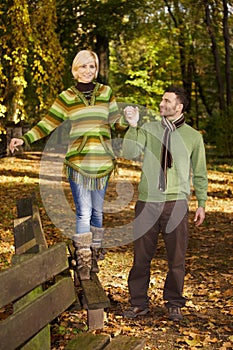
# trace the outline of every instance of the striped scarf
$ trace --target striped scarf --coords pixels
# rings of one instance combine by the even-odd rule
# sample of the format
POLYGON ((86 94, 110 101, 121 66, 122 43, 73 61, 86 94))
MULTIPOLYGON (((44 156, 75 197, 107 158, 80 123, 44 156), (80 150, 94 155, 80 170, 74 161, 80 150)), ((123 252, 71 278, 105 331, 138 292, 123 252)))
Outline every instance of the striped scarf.
POLYGON ((165 117, 163 117, 161 123, 164 129, 163 139, 162 140, 161 157, 160 161, 161 165, 159 177, 159 182, 158 186, 159 190, 164 191, 166 190, 167 174, 167 168, 171 168, 172 166, 172 155, 170 149, 170 134, 185 123, 185 119, 183 115, 183 113, 180 117, 175 120, 171 122, 165 117))

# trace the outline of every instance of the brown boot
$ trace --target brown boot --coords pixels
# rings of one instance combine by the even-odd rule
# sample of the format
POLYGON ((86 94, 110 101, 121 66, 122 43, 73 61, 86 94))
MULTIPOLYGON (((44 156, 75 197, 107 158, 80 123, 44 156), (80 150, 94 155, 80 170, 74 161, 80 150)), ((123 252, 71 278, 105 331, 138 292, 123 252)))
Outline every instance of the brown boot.
POLYGON ((97 273, 99 272, 98 259, 98 253, 97 249, 93 248, 91 248, 92 250, 92 261, 91 272, 97 273))
POLYGON ((92 263, 92 252, 90 246, 91 246, 92 238, 92 234, 93 233, 89 232, 88 233, 76 234, 73 238, 73 242, 75 249, 75 259, 77 263, 77 269, 76 269, 79 276, 80 280, 86 280, 90 279, 90 274, 92 263))
POLYGON ((102 247, 102 242, 104 234, 104 230, 105 229, 92 226, 91 227, 91 231, 93 234, 91 247, 92 251, 92 264, 91 271, 97 273, 99 272, 98 261, 104 259, 103 251, 104 251, 102 247))

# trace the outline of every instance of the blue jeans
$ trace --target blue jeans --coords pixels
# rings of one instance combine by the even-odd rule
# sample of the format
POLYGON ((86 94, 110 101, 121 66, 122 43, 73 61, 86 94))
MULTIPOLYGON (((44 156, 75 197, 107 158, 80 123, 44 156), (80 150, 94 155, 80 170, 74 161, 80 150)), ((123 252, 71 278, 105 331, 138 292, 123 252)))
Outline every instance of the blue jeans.
POLYGON ((90 232, 90 226, 98 227, 98 228, 102 227, 103 219, 103 204, 107 186, 107 182, 103 189, 99 190, 89 190, 84 188, 83 185, 78 184, 71 179, 69 181, 74 201, 76 209, 76 233, 79 234, 83 233, 90 232))

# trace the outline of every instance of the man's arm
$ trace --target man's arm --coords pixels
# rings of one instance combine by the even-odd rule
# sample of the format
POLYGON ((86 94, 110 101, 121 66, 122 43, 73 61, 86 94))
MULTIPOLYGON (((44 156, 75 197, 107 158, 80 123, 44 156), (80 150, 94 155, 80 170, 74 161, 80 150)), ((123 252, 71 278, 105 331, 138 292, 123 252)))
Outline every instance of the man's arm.
POLYGON ((195 214, 194 220, 195 226, 200 226, 203 222, 205 218, 205 208, 203 207, 198 207, 195 214))
POLYGON ((207 199, 208 180, 207 173, 206 161, 205 150, 203 139, 201 134, 196 141, 196 143, 192 155, 193 182, 195 193, 198 203, 198 207, 195 214, 194 221, 196 226, 200 226, 203 222, 205 218, 205 203, 207 199))

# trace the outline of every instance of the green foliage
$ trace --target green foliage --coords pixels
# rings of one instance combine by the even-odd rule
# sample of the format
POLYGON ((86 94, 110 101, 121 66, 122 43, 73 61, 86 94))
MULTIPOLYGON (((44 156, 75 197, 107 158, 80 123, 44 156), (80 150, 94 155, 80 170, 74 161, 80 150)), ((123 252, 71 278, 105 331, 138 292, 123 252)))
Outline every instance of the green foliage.
POLYGON ((232 159, 233 155, 233 130, 232 117, 233 113, 233 109, 232 105, 229 109, 229 115, 224 115, 216 112, 213 117, 208 127, 210 135, 210 142, 211 144, 216 146, 216 152, 218 156, 231 157, 232 159))
MULTIPOLYGON (((175 62, 176 48, 172 53, 169 44, 161 35, 154 25, 146 24, 141 24, 137 31, 144 34, 135 37, 130 40, 125 39, 121 37, 118 43, 113 43, 111 48, 112 68, 113 72, 110 81, 118 96, 124 100, 140 104, 148 108, 152 108, 158 111, 158 107, 164 88, 173 81, 170 75, 176 64, 175 62), (119 85, 119 76, 122 81, 119 85)), ((179 70, 179 64, 176 69, 179 70)))
POLYGON ((56 32, 55 1, 53 0, 33 2, 28 2, 24 0, 14 0, 1 3, 1 25, 0 29, 1 33, 0 39, 1 43, 1 58, 0 73, 1 77, 0 118, 0 123, 4 126, 5 123, 10 121, 16 123, 31 118, 31 123, 39 119, 48 108, 52 101, 55 95, 61 87, 61 75, 63 72, 63 60, 59 42, 56 32))
POLYGON ((216 142, 220 150, 230 150, 230 145, 226 147, 224 135, 229 134, 228 141, 232 142, 230 137, 231 133, 224 123, 227 117, 230 126, 232 117, 232 67, 229 63, 232 56, 232 39, 233 29, 232 2, 224 0, 209 1, 195 0, 160 0, 155 2, 150 0, 118 0, 39 0, 33 1, 3 0, 0 5, 0 128, 4 129, 5 122, 26 120, 32 125, 45 114, 58 92, 72 84, 73 80, 70 70, 73 58, 80 49, 90 48, 96 51, 101 59, 99 80, 110 83, 119 101, 137 104, 148 110, 148 119, 155 118, 158 114, 158 106, 164 88, 171 83, 183 85, 188 92, 191 101, 187 119, 190 124, 203 132, 206 143, 216 142), (216 130, 220 131, 217 139, 215 135, 216 130))
POLYGON ((1 115, 2 117, 7 115, 8 120, 18 121, 25 118, 24 97, 24 88, 26 87, 27 83, 25 79, 24 73, 27 66, 28 48, 28 41, 31 35, 30 28, 30 24, 27 5, 25 1, 14 0, 7 6, 8 1, 1 4, 1 14, 2 20, 0 41, 1 39, 1 77, 2 75, 1 84, 1 97, 0 101, 1 105, 1 115))
POLYGON ((27 72, 28 82, 28 87, 25 92, 28 103, 27 106, 28 115, 34 116, 29 122, 34 122, 43 116, 47 111, 57 94, 63 88, 62 77, 64 66, 64 60, 58 36, 56 33, 56 0, 40 0, 40 6, 34 3, 30 8, 30 17, 32 25, 33 39, 30 43, 30 57, 29 55, 30 66, 27 72))

